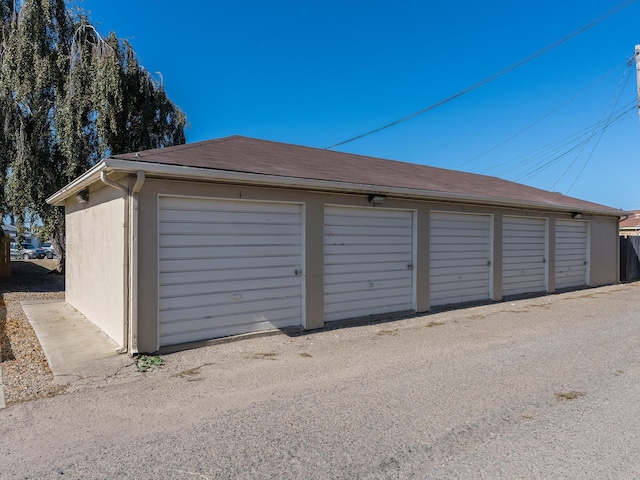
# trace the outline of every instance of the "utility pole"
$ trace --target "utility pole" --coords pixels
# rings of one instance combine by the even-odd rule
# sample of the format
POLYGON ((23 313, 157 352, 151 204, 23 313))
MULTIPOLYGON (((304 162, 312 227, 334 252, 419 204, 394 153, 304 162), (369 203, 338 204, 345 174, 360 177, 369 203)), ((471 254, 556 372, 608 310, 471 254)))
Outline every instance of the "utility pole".
POLYGON ((636 67, 637 81, 638 103, 638 107, 639 107, 638 111, 639 117, 640 115, 640 45, 636 45, 635 48, 635 59, 636 67))

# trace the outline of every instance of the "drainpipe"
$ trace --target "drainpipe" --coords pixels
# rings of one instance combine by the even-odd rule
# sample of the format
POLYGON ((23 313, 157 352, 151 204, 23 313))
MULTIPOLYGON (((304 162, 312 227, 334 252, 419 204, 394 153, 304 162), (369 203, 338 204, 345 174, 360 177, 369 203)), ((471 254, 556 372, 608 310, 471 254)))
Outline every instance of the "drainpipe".
POLYGON ((123 346, 117 350, 117 353, 127 353, 129 345, 128 339, 129 335, 129 286, 129 198, 129 192, 127 187, 108 179, 105 171, 101 171, 100 180, 107 185, 122 191, 125 204, 124 212, 125 212, 123 225, 125 245, 123 268, 124 272, 124 290, 123 333, 123 346))
POLYGON ((136 181, 132 189, 131 198, 131 236, 131 248, 129 273, 131 281, 130 284, 130 326, 129 330, 130 334, 129 340, 130 354, 134 355, 138 353, 138 337, 137 333, 138 329, 138 242, 139 237, 138 220, 138 195, 145 181, 145 175, 143 171, 138 171, 136 181))

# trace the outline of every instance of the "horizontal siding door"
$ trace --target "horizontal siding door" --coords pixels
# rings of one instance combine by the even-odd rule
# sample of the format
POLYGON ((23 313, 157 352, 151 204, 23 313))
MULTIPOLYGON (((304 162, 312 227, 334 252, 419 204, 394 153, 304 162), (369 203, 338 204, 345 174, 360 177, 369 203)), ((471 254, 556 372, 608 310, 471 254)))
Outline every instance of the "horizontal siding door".
POLYGON ((491 263, 491 216, 485 215, 432 212, 430 218, 430 302, 432 306, 490 299, 491 263))
POLYGON ((159 200, 159 333, 161 346, 297 325, 301 325, 303 297, 302 278, 302 207, 297 204, 161 196, 159 200))
POLYGON ((547 223, 545 219, 539 218, 503 216, 503 251, 502 290, 503 296, 546 291, 546 260, 547 250, 546 241, 547 223))
POLYGON ((378 314, 414 310, 413 277, 413 213, 409 211, 383 209, 327 206, 325 210, 324 265, 325 322, 378 314))
POLYGON ((555 283, 556 289, 584 286, 588 283, 588 222, 581 220, 568 220, 560 219, 556 221, 556 233, 555 238, 556 242, 555 267, 555 283))

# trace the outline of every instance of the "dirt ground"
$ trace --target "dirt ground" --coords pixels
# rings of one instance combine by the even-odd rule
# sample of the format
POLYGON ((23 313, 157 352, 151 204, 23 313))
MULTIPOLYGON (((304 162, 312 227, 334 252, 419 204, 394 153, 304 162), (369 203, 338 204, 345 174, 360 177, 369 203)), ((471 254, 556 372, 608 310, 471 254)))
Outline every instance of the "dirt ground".
POLYGON ((0 278, 0 341, 2 378, 4 385, 5 400, 8 405, 19 402, 52 396, 62 391, 61 387, 52 383, 53 378, 45 357, 34 331, 24 313, 19 302, 25 300, 64 299, 64 276, 49 272, 56 267, 57 260, 45 260, 11 261, 11 276, 0 278))

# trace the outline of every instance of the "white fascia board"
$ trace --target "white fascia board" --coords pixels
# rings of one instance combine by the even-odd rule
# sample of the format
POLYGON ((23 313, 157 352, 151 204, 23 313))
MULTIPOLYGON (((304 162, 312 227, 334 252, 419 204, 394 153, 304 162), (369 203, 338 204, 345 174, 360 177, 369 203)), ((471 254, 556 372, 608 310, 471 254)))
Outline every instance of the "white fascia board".
POLYGON ((91 184, 100 179, 100 172, 106 168, 105 161, 103 160, 95 165, 89 170, 79 177, 74 180, 66 186, 46 199, 46 203, 56 206, 63 206, 66 199, 86 188, 91 184))
MULTIPOLYGON (((100 171, 131 173, 142 171, 148 176, 178 180, 214 181, 250 185, 274 187, 284 187, 338 193, 382 194, 398 198, 441 201, 476 205, 497 206, 522 209, 526 208, 549 211, 571 212, 576 211, 576 207, 553 205, 541 202, 517 201, 501 199, 487 196, 458 194, 454 193, 385 186, 300 178, 210 169, 194 167, 143 162, 111 158, 103 160, 83 175, 51 197, 46 201, 55 205, 62 205, 65 199, 81 190, 97 179, 99 179, 100 171)), ((610 210, 580 209, 580 213, 613 216, 610 210)), ((620 215, 626 214, 621 211, 620 215)))

